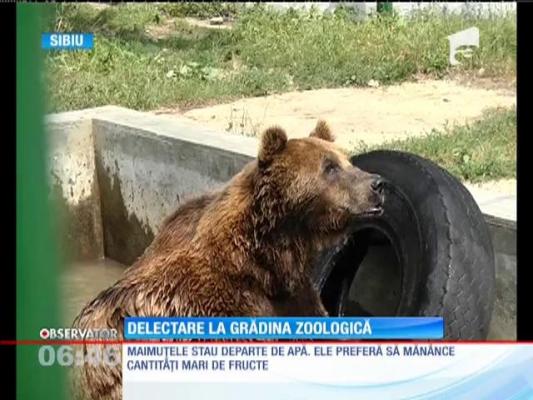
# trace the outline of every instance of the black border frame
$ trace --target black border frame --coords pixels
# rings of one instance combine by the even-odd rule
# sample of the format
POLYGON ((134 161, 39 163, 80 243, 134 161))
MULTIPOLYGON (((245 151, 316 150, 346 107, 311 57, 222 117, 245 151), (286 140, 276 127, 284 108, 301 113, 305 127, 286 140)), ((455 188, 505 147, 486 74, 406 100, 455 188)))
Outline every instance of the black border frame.
MULTIPOLYGON (((1 340, 12 340, 16 338, 16 203, 16 66, 16 3, 1 3, 0 12, 0 36, 3 40, 3 55, 1 65, 3 80, 3 88, 0 92, 4 98, 3 105, 2 131, 3 141, 3 177, 2 182, 4 194, 4 230, 7 234, 4 240, 2 273, 0 279, 0 336, 1 340)), ((2 376, 4 383, 2 387, 2 398, 15 398, 16 388, 16 346, 0 346, 0 359, 4 365, 2 376)))

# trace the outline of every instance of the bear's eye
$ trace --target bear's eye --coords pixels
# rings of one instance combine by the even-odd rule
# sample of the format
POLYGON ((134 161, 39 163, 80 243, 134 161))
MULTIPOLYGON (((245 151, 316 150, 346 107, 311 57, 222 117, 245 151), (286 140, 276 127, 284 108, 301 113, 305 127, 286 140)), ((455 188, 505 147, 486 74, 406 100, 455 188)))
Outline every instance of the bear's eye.
POLYGON ((324 166, 324 172, 327 174, 331 174, 335 173, 340 170, 340 166, 335 162, 331 160, 326 160, 324 166))

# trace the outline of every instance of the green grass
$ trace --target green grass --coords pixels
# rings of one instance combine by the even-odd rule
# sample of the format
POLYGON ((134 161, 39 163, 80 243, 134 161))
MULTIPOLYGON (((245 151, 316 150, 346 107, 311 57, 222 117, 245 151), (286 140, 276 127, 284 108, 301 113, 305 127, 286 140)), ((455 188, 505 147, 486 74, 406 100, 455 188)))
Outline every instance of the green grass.
POLYGON ((443 76, 449 72, 447 35, 474 25, 480 29, 481 47, 471 59, 466 59, 460 69, 471 72, 484 67, 486 76, 514 76, 516 57, 516 30, 515 15, 482 19, 471 16, 439 16, 425 12, 407 20, 393 16, 384 18, 377 16, 358 23, 348 11, 322 15, 316 12, 274 12, 261 5, 245 10, 206 10, 197 5, 122 4, 98 10, 86 4, 56 4, 56 16, 50 23, 49 30, 93 32, 97 35, 93 52, 55 52, 47 55, 46 60, 50 111, 60 111, 112 104, 143 110, 169 106, 189 107, 212 102, 221 102, 241 97, 315 88, 364 85, 371 79, 387 84, 403 81, 419 73, 443 76), (168 19, 174 16, 204 13, 237 14, 234 30, 212 30, 189 26, 182 19, 168 19), (158 40, 146 32, 147 27, 165 27, 171 34, 158 40))
POLYGON ((448 171, 464 181, 477 182, 507 178, 516 178, 516 109, 512 109, 496 109, 488 111, 477 121, 467 125, 448 127, 442 130, 433 130, 425 136, 411 139, 386 143, 378 146, 368 147, 363 145, 353 151, 359 153, 377 149, 385 149, 411 152, 434 161, 448 171))
POLYGON ((247 63, 264 68, 274 68, 292 75, 298 86, 303 89, 329 86, 364 85, 371 79, 387 84, 402 81, 417 73, 427 73, 441 75, 448 71, 448 46, 447 35, 474 25, 479 27, 483 45, 473 58, 465 61, 461 68, 468 69, 486 68, 488 74, 500 75, 513 71, 516 57, 516 25, 513 16, 483 20, 465 16, 440 17, 431 13, 421 13, 408 20, 393 16, 385 18, 377 17, 358 23, 341 15, 321 15, 317 13, 266 13, 257 11, 250 13, 239 20, 237 33, 243 50, 241 55, 247 63))

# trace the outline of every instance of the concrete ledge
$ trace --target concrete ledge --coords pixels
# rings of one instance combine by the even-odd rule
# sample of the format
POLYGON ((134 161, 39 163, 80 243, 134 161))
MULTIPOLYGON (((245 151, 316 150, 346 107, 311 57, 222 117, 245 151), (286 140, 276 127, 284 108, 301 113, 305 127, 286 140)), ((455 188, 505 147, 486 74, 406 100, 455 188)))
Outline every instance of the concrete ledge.
POLYGON ((497 193, 467 184, 466 186, 478 204, 485 217, 493 236, 495 251, 516 256, 516 208, 517 200, 516 195, 497 193))
MULTIPOLYGON (((181 167, 185 159, 190 164, 188 169, 191 173, 198 170, 202 170, 218 182, 224 182, 240 169, 244 163, 256 156, 259 141, 255 138, 216 132, 206 128, 200 124, 186 119, 155 115, 114 106, 104 106, 95 108, 49 115, 48 122, 57 125, 66 124, 85 119, 92 119, 96 138, 96 155, 108 152, 108 147, 123 141, 128 141, 128 135, 145 144, 159 143, 159 147, 151 149, 152 153, 138 144, 136 158, 159 158, 175 146, 177 167, 181 167), (220 157, 226 156, 226 160, 230 165, 218 162, 215 168, 206 168, 205 164, 209 164, 214 151, 220 157), (232 157, 238 159, 237 163, 231 162, 232 157), (110 142, 115 137, 114 144, 110 142), (196 154, 192 157, 191 151, 196 154)), ((516 196, 510 196, 489 192, 470 185, 466 185, 483 212, 494 236, 497 249, 507 254, 516 255, 516 196)), ((149 224, 152 229, 156 227, 156 217, 151 217, 149 224)))
POLYGON ((208 147, 220 149, 232 153, 255 157, 257 152, 257 139, 239 135, 221 134, 191 120, 156 115, 115 106, 105 106, 90 109, 47 115, 47 123, 63 124, 84 119, 100 121, 106 124, 134 128, 139 136, 175 139, 208 147))

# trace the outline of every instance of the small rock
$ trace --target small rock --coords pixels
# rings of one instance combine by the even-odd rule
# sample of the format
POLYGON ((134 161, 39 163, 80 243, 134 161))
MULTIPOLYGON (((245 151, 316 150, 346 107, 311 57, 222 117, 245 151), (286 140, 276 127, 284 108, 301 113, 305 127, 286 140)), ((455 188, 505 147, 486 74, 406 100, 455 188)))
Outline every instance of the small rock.
POLYGON ((478 76, 483 76, 485 74, 485 70, 484 68, 480 68, 477 73, 478 73, 478 76))
POLYGON ((447 98, 446 98, 441 99, 445 102, 449 102, 451 101, 447 98))
POLYGON ((368 86, 376 88, 380 86, 380 83, 376 80, 370 79, 372 80, 369 80, 367 84, 368 86))
POLYGON ((214 17, 210 19, 209 22, 212 25, 221 25, 225 22, 224 21, 223 17, 214 17))

